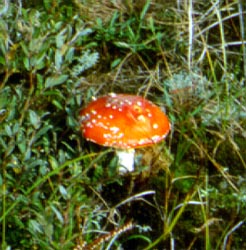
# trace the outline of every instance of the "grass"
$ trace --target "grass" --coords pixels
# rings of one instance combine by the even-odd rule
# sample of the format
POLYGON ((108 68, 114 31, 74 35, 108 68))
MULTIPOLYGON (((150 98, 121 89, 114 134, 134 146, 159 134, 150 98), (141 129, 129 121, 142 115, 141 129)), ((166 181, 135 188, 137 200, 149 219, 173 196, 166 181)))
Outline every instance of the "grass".
POLYGON ((2 250, 35 249, 137 249, 244 249, 245 215, 245 172, 246 164, 245 139, 246 93, 245 88, 246 66, 245 37, 245 5, 243 1, 143 1, 136 2, 96 1, 70 1, 60 0, 7 2, 0 5, 0 164, 1 168, 0 181, 0 241, 2 250), (139 149, 136 156, 136 171, 130 175, 120 177, 117 173, 117 160, 112 150, 98 146, 86 141, 81 135, 78 116, 80 109, 90 101, 93 96, 100 96, 110 92, 139 94, 149 99, 166 110, 172 124, 172 130, 166 141, 152 147, 139 149))

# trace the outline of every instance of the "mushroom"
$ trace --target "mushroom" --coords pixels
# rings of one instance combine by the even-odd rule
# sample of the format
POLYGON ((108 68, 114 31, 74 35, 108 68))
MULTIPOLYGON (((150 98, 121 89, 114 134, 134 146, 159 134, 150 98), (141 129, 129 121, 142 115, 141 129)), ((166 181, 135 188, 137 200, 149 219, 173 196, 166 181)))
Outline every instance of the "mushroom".
POLYGON ((116 152, 119 160, 120 169, 119 170, 120 173, 131 172, 134 168, 134 149, 154 144, 164 139, 167 135, 170 129, 170 123, 167 117, 161 109, 151 102, 139 96, 124 94, 116 94, 112 93, 110 94, 96 99, 89 103, 88 106, 80 111, 80 118, 82 134, 88 140, 104 146, 116 148, 116 152))

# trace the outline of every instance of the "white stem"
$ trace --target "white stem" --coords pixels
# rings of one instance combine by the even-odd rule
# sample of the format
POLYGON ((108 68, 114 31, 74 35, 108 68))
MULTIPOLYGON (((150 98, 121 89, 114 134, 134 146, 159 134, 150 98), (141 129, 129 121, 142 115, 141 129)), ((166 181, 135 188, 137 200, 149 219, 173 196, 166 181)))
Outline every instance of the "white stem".
POLYGON ((135 150, 133 149, 129 149, 125 150, 117 150, 116 153, 118 157, 118 162, 120 167, 119 168, 119 172, 120 174, 124 174, 128 172, 132 172, 134 169, 134 156, 135 150))

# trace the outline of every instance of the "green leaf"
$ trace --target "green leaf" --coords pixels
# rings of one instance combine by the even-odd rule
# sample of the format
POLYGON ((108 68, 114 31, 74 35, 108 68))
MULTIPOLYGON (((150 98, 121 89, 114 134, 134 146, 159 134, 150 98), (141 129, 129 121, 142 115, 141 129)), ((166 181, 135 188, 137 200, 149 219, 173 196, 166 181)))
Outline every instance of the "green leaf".
POLYGON ((69 195, 66 188, 62 185, 59 185, 59 190, 64 199, 67 200, 69 197, 69 195))
POLYGON ((118 58, 111 63, 111 68, 114 68, 120 64, 122 60, 121 58, 118 58))
POLYGON ((40 130, 39 129, 35 136, 35 140, 37 140, 43 135, 47 133, 48 131, 49 130, 53 128, 53 126, 48 124, 44 124, 44 128, 43 126, 40 130))
POLYGON ((35 129, 38 129, 40 125, 40 118, 33 110, 29 110, 29 114, 30 122, 35 129))
POLYGON ((36 61, 35 68, 38 70, 40 70, 44 68, 45 66, 45 61, 46 51, 42 53, 41 53, 37 56, 36 61))
POLYGON ((57 70, 60 70, 63 60, 62 53, 61 55, 61 50, 59 49, 58 48, 55 52, 55 65, 57 70))
POLYGON ((71 63, 74 58, 74 51, 75 51, 74 47, 70 47, 67 51, 65 56, 65 60, 70 63, 71 63))
POLYGON ((141 11, 140 18, 142 21, 144 19, 150 6, 151 2, 150 0, 146 1, 146 5, 145 3, 143 10, 141 11))
POLYGON ((49 161, 50 165, 53 170, 58 168, 59 166, 59 164, 55 158, 56 157, 54 157, 50 155, 49 157, 49 161))
POLYGON ((26 70, 30 70, 30 63, 29 58, 25 57, 24 56, 23 61, 24 65, 26 70))
POLYGON ((0 64, 5 65, 6 65, 6 61, 4 57, 0 56, 0 64))
POLYGON ((29 222, 29 229, 34 232, 37 233, 42 233, 42 227, 39 222, 35 221, 37 220, 30 219, 29 222))
POLYGON ((12 137, 12 133, 13 135, 11 127, 7 124, 5 126, 5 131, 6 135, 9 135, 7 136, 12 137))
POLYGON ((62 32, 61 30, 61 33, 56 36, 56 44, 57 48, 61 48, 65 42, 66 36, 64 35, 65 31, 64 29, 62 32))
POLYGON ((68 75, 59 75, 61 76, 56 76, 48 77, 45 82, 45 88, 49 88, 59 85, 63 83, 68 79, 68 75))
POLYGON ((60 211, 59 211, 52 203, 51 208, 55 214, 58 220, 59 220, 61 224, 64 224, 64 220, 62 215, 60 211))
POLYGON ((53 99, 55 100, 52 100, 52 103, 57 109, 62 110, 63 110, 64 107, 63 106, 61 102, 57 100, 53 99))
POLYGON ((85 28, 87 29, 82 30, 79 35, 82 36, 86 36, 92 33, 94 31, 90 28, 85 28))
POLYGON ((124 48, 131 49, 131 46, 128 44, 124 42, 114 42, 115 45, 120 48, 124 48))

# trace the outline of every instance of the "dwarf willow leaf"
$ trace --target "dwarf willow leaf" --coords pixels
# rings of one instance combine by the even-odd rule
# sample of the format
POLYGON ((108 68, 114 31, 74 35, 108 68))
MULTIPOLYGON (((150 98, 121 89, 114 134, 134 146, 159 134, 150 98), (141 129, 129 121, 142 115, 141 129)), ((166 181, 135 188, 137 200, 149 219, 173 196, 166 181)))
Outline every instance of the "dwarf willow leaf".
POLYGON ((62 215, 60 211, 53 205, 51 205, 51 208, 55 214, 57 218, 60 222, 62 225, 64 222, 64 220, 62 215))
POLYGON ((39 222, 35 221, 37 220, 30 219, 29 222, 29 226, 30 230, 35 232, 42 233, 43 229, 42 231, 42 227, 39 222))
POLYGON ((69 197, 69 193, 68 193, 66 188, 62 185, 59 185, 59 190, 64 199, 67 200, 69 197))
POLYGON ((56 76, 48 77, 45 82, 45 88, 49 88, 59 85, 63 83, 68 79, 68 75, 59 75, 61 76, 56 76))
POLYGON ((11 137, 13 133, 12 134, 12 129, 11 128, 7 123, 5 126, 5 132, 7 136, 11 137))
POLYGON ((55 65, 57 70, 59 70, 61 67, 63 59, 62 57, 61 50, 59 49, 57 49, 55 53, 55 65))
POLYGON ((29 110, 29 114, 30 122, 35 129, 38 129, 40 125, 40 118, 37 114, 37 113, 32 110, 29 110))

